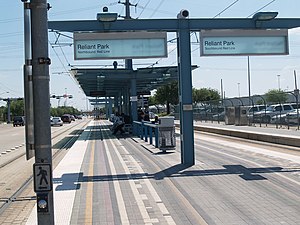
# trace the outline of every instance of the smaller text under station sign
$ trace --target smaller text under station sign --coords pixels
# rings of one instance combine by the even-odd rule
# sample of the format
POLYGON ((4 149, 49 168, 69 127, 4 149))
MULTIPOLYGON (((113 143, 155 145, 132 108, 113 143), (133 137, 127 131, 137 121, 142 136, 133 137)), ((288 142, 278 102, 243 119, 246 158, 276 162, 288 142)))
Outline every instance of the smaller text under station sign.
POLYGON ((288 47, 288 30, 213 30, 209 31, 200 31, 201 45, 201 56, 211 56, 234 55, 284 55, 289 54, 288 47))
POLYGON ((75 60, 102 59, 107 59, 146 58, 167 57, 167 32, 123 32, 111 33, 113 32, 105 33, 90 33, 74 33, 74 56, 75 60))
POLYGON ((40 192, 51 191, 52 189, 52 178, 51 180, 52 174, 51 165, 48 163, 35 163, 34 165, 33 163, 34 181, 34 191, 36 192, 40 192))

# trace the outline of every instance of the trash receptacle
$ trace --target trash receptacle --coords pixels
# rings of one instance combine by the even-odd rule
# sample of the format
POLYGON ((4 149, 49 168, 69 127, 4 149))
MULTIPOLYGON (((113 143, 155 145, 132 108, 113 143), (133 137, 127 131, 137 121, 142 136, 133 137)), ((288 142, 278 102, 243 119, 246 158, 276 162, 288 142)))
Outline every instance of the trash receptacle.
POLYGON ((248 125, 249 121, 247 116, 247 112, 248 108, 244 106, 237 106, 239 107, 235 107, 235 125, 243 126, 244 125, 248 125))
POLYGON ((226 107, 225 110, 225 124, 227 125, 231 125, 235 124, 235 107, 226 107))
POLYGON ((160 117, 158 120, 159 124, 158 125, 158 146, 161 150, 165 151, 168 149, 174 149, 176 146, 175 130, 174 117, 160 117))

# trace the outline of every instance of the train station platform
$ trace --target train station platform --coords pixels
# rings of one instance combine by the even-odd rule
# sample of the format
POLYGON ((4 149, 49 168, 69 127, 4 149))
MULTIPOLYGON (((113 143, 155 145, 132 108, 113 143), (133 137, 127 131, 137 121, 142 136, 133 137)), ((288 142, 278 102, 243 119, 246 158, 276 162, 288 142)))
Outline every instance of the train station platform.
MULTIPOLYGON (((153 224, 183 224, 226 224, 230 225, 255 224, 300 224, 299 207, 299 189, 294 191, 293 195, 297 197, 282 204, 281 199, 264 189, 272 188, 272 183, 265 176, 282 173, 283 169, 278 166, 260 167, 258 163, 255 168, 247 169, 244 165, 222 164, 218 165, 201 159, 193 167, 187 167, 181 164, 181 156, 178 144, 176 149, 163 153, 158 149, 139 138, 128 135, 112 135, 109 129, 110 122, 101 120, 91 122, 86 128, 53 172, 54 206, 55 224, 61 225, 70 224, 74 225, 103 224, 126 224, 130 225, 153 224)), ((26 224, 30 225, 37 224, 37 210, 35 205, 26 224)), ((300 164, 300 156, 294 156, 294 163, 300 164)), ((300 186, 300 181, 293 180, 294 185, 300 186)))
MULTIPOLYGON (((211 133, 235 137, 248 139, 249 140, 260 141, 277 144, 285 145, 289 146, 300 147, 300 130, 297 129, 297 126, 292 126, 288 128, 287 126, 277 126, 273 124, 253 124, 249 126, 247 125, 242 126, 232 125, 226 125, 223 123, 194 121, 194 130, 211 133)), ((175 121, 175 125, 179 128, 179 121, 175 121)))

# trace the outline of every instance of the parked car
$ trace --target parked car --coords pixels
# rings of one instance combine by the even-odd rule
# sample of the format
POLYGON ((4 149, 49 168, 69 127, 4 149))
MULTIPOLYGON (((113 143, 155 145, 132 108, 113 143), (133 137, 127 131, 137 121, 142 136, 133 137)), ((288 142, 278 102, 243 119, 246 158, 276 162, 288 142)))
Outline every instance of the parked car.
POLYGON ((63 122, 61 118, 59 117, 52 117, 50 121, 52 127, 53 126, 62 126, 63 124, 63 122))
POLYGON ((84 117, 81 115, 76 115, 75 118, 78 119, 82 119, 84 117))
POLYGON ((215 121, 224 121, 225 119, 225 111, 222 112, 214 115, 213 114, 212 119, 215 121))
POLYGON ((287 114, 285 118, 285 122, 291 124, 296 124, 300 123, 300 109, 298 109, 299 111, 297 112, 297 109, 294 110, 288 113, 287 114))
POLYGON ((61 120, 65 123, 71 123, 72 120, 70 115, 69 114, 65 114, 61 116, 61 120))
POLYGON ((15 116, 13 119, 13 125, 14 127, 19 126, 24 126, 25 124, 25 120, 24 116, 15 116))
POLYGON ((252 105, 254 106, 250 106, 247 112, 247 116, 250 121, 250 122, 254 122, 253 117, 256 112, 263 111, 267 108, 267 105, 252 105))
POLYGON ((286 121, 286 117, 288 113, 283 113, 285 114, 277 114, 272 117, 271 118, 270 123, 273 124, 287 124, 286 121))
POLYGON ((264 110, 259 111, 255 113, 253 118, 254 122, 257 122, 270 123, 273 116, 280 115, 278 116, 285 114, 294 110, 292 104, 288 103, 284 104, 280 104, 272 105, 269 106, 264 110))

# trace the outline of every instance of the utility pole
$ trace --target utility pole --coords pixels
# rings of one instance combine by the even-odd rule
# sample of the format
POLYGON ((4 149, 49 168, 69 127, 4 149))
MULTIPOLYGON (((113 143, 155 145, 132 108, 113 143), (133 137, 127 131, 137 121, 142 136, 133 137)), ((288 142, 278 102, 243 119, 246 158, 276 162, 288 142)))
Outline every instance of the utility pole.
MULTIPOLYGON (((135 78, 131 79, 130 89, 131 113, 132 121, 138 120, 137 119, 137 96, 136 83, 136 79, 135 78)), ((125 15, 124 19, 131 19, 130 12, 130 6, 137 6, 132 4, 131 4, 129 0, 124 1, 126 2, 118 2, 125 5, 125 15)), ((125 69, 133 70, 133 66, 132 59, 125 59, 125 69)))
POLYGON ((296 70, 294 70, 294 76, 295 84, 295 88, 294 93, 296 97, 297 109, 297 116, 298 128, 297 127, 298 131, 300 126, 299 113, 299 90, 297 86, 297 77, 296 70))
POLYGON ((251 57, 247 56, 247 69, 248 85, 248 92, 249 102, 249 106, 251 106, 251 79, 250 75, 251 77, 250 66, 250 58, 251 57))
POLYGON ((34 190, 37 196, 37 217, 38 225, 50 225, 54 224, 53 188, 52 181, 52 159, 51 138, 50 113, 49 70, 49 66, 51 62, 48 55, 48 30, 47 11, 50 8, 46 0, 31 0, 30 6, 31 10, 31 19, 32 67, 33 89, 34 122, 34 138, 35 158, 35 162, 33 166, 34 182, 34 190))
POLYGON ((222 102, 224 98, 223 91, 223 83, 222 78, 220 82, 221 82, 221 96, 222 102))
POLYGON ((30 3, 26 0, 24 2, 24 52, 25 60, 23 68, 24 80, 24 98, 25 112, 25 116, 26 124, 25 122, 26 150, 26 159, 28 160, 34 157, 34 122, 33 99, 33 93, 32 72, 32 68, 31 47, 31 43, 30 8, 30 3))
POLYGON ((294 70, 294 76, 295 86, 295 90, 298 90, 297 85, 297 77, 296 70, 294 70))

